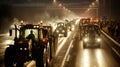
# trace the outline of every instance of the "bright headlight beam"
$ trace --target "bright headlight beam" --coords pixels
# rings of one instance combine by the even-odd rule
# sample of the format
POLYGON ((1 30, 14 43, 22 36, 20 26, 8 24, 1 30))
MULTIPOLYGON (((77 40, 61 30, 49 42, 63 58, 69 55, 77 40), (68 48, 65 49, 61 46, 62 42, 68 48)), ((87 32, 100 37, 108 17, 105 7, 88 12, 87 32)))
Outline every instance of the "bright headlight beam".
POLYGON ((100 42, 102 40, 99 38, 97 38, 97 42, 100 42))
POLYGON ((66 31, 63 30, 62 32, 64 33, 66 31))
POLYGON ((88 40, 88 38, 84 38, 84 41, 87 42, 88 40))
POLYGON ((58 33, 60 31, 57 30, 56 32, 58 33))

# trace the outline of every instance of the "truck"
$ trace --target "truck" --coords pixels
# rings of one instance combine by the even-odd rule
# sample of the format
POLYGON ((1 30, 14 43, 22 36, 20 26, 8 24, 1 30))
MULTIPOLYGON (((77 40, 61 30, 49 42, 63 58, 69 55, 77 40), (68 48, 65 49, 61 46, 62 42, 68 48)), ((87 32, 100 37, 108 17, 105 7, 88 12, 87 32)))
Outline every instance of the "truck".
POLYGON ((84 26, 90 24, 90 18, 81 18, 79 24, 79 29, 80 33, 79 36, 80 34, 80 39, 82 39, 84 35, 85 30, 84 32, 84 26))
POLYGON ((19 25, 14 25, 14 28, 10 29, 9 32, 10 36, 13 36, 13 33, 15 34, 14 39, 14 44, 9 44, 9 47, 6 48, 4 58, 5 63, 5 67, 24 67, 26 62, 33 60, 37 61, 36 62, 36 67, 47 67, 49 66, 51 61, 55 54, 55 41, 52 30, 52 26, 42 26, 42 24, 23 24, 19 25), (33 39, 27 38, 29 34, 30 31, 33 31, 34 37, 33 39), (14 29, 14 32, 13 31, 14 29))
POLYGON ((82 42, 83 40, 83 46, 84 48, 91 47, 96 47, 100 48, 101 44, 101 40, 102 40, 100 35, 101 35, 100 29, 98 25, 94 24, 87 24, 82 27, 84 27, 83 31, 85 31, 81 34, 83 34, 82 42))

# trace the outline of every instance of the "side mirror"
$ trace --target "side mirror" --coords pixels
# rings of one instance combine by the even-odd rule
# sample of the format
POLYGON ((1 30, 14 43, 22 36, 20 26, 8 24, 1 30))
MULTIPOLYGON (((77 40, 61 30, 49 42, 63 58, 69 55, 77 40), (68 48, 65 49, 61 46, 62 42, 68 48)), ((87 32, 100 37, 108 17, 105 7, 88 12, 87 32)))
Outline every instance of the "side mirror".
POLYGON ((9 30, 9 36, 12 36, 12 30, 9 30))

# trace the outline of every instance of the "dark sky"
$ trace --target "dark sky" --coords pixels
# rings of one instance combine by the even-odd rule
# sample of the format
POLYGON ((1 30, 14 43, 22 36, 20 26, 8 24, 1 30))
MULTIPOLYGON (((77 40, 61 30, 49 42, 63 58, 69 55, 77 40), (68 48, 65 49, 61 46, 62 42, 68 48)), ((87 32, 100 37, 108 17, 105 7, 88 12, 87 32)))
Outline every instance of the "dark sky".
MULTIPOLYGON (((5 2, 9 3, 7 2, 12 3, 19 3, 32 2, 52 2, 54 0, 0 0, 1 2, 5 2)), ((55 1, 62 2, 72 3, 76 3, 80 2, 78 3, 82 2, 86 2, 89 1, 87 2, 92 1, 96 1, 94 0, 57 0, 55 1)))
MULTIPOLYGON (((33 15, 32 15, 33 13, 32 12, 36 13, 35 7, 34 9, 34 6, 32 9, 34 10, 29 10, 32 8, 28 9, 30 8, 24 8, 25 10, 23 11, 19 11, 25 13, 23 15, 18 12, 16 12, 20 10, 20 9, 22 10, 23 8, 21 9, 21 8, 17 8, 15 9, 8 5, 1 6, 1 4, 28 4, 28 5, 32 3, 35 4, 37 3, 38 4, 44 3, 45 5, 49 3, 53 4, 52 3, 53 0, 0 0, 0 21, 1 19, 0 25, 0 29, 4 29, 10 25, 7 25, 6 27, 2 24, 9 24, 6 22, 8 22, 12 19, 14 18, 9 18, 13 16, 13 14, 14 12, 15 16, 17 15, 18 17, 22 17, 23 19, 23 16, 26 18, 26 17, 31 19, 33 15), (13 13, 11 12, 13 11, 13 13), (26 16, 24 16, 25 14, 26 16), (27 12, 24 12, 25 11, 27 12), (29 16, 30 15, 32 16, 29 16), (5 23, 2 23, 3 22, 5 23)), ((104 16, 111 16, 113 18, 120 19, 120 0, 98 0, 100 1, 100 5, 103 5, 101 1, 105 1, 105 6, 104 8, 100 6, 101 12, 100 10, 101 14, 99 15, 104 16), (111 5, 109 4, 111 1, 111 5)), ((56 0, 59 2, 57 3, 62 3, 64 6, 73 11, 77 14, 78 14, 78 15, 82 13, 82 10, 74 9, 76 8, 80 8, 87 7, 94 1, 96 0, 56 0)), ((41 10, 38 10, 37 12, 40 13, 41 10)), ((53 13, 52 13, 53 11, 51 11, 51 15, 53 15, 53 13)), ((38 9, 37 7, 36 9, 38 9)), ((0 32, 1 34, 1 30, 0 32)))
MULTIPOLYGON (((104 12, 104 15, 107 15, 105 14, 110 13, 111 10, 111 15, 120 15, 120 0, 99 0, 100 2, 100 6, 101 8, 99 9, 103 10, 101 12, 105 11, 104 12), (105 6, 103 9, 103 2, 100 1, 104 1, 105 2, 105 6), (111 5, 109 4, 111 1, 111 5)), ((94 1, 96 0, 55 0, 59 3, 62 3, 64 6, 73 11, 78 12, 83 10, 78 10, 74 8, 82 8, 87 7, 94 1)), ((0 4, 23 4, 25 3, 30 4, 28 3, 32 4, 31 3, 37 4, 35 3, 47 3, 45 4, 50 3, 52 3, 53 0, 0 0, 0 4)))

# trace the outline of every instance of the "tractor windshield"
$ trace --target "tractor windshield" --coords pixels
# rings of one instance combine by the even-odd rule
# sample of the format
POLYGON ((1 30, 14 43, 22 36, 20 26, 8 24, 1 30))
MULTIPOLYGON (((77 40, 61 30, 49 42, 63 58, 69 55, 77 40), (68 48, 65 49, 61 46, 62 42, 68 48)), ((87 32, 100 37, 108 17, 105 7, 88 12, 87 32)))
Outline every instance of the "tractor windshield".
POLYGON ((20 37, 25 38, 31 34, 31 30, 32 32, 32 33, 35 37, 36 41, 38 38, 38 29, 23 29, 25 30, 21 30, 20 33, 20 37))

